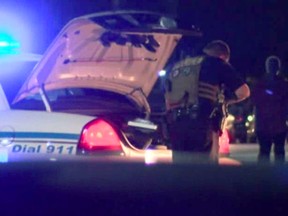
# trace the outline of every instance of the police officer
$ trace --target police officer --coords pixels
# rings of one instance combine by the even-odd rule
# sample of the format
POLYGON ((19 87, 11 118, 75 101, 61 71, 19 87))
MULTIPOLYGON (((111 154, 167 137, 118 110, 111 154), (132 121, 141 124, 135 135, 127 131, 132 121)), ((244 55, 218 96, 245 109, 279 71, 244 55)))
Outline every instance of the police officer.
POLYGON ((288 109, 288 83, 280 76, 281 64, 279 57, 275 56, 270 56, 266 59, 265 66, 266 72, 264 76, 257 82, 251 92, 252 97, 252 102, 254 102, 255 108, 256 122, 255 129, 258 140, 260 147, 258 161, 262 163, 270 163, 270 155, 272 144, 274 143, 275 162, 279 164, 284 163, 285 159, 285 142, 287 131, 286 121, 286 117, 288 109))
POLYGON ((176 63, 172 68, 167 78, 165 96, 167 112, 168 129, 170 138, 170 142, 174 160, 184 158, 187 152, 191 157, 203 160, 208 162, 212 155, 214 160, 219 159, 217 158, 218 148, 218 142, 214 142, 214 147, 212 140, 218 140, 218 136, 220 131, 219 116, 219 97, 221 90, 221 85, 233 92, 235 97, 224 103, 226 104, 237 103, 250 96, 250 91, 248 86, 236 72, 233 67, 229 64, 230 54, 230 48, 224 41, 216 40, 207 44, 203 49, 203 54, 195 57, 189 57, 176 63), (192 155, 189 153, 197 153, 192 155))

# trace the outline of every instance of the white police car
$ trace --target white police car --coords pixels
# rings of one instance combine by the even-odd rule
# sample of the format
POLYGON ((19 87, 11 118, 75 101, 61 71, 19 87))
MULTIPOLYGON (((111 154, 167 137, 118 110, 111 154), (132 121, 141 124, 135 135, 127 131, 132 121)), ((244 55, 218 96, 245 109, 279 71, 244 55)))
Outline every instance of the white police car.
MULTIPOLYGON (((64 113, 62 112, 52 112, 33 110, 27 110, 11 109, 6 99, 3 89, 0 85, 0 162, 31 160, 61 160, 70 159, 75 155, 92 155, 103 156, 105 160, 109 159, 116 160, 124 160, 131 159, 153 163, 157 161, 170 161, 171 157, 171 152, 162 146, 162 149, 141 149, 137 148, 130 142, 125 134, 112 122, 101 117, 97 117, 86 115, 64 113)), ((141 128, 144 130, 155 131, 157 126, 148 120, 137 120, 128 122, 129 127, 141 128)))
MULTIPOLYGON (((182 35, 176 27, 175 21, 155 13, 128 11, 94 14, 76 18, 69 22, 61 31, 32 71, 30 75, 20 90, 13 103, 9 107, 3 93, 1 94, 0 129, 0 141, 1 149, 8 149, 11 160, 19 155, 57 155, 65 155, 107 153, 120 156, 147 158, 154 155, 165 158, 170 158, 171 152, 166 149, 161 128, 161 120, 155 118, 156 124, 151 122, 151 108, 147 99, 158 77, 158 73, 165 65, 182 35)), ((201 33, 196 31, 189 32, 197 36, 201 33)))

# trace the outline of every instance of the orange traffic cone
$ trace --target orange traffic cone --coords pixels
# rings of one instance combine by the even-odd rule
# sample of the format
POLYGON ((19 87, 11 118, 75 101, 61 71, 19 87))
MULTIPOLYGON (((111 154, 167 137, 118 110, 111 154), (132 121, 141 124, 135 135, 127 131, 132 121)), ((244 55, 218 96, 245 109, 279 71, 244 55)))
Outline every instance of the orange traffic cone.
POLYGON ((230 148, 229 141, 230 143, 228 132, 226 129, 224 129, 222 134, 219 138, 219 155, 222 156, 229 156, 230 152, 230 148))

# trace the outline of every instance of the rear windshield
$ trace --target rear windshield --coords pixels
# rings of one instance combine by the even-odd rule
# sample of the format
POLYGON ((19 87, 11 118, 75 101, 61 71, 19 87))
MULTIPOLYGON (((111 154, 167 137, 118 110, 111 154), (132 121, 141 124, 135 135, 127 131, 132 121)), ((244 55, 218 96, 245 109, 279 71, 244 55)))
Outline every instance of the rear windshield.
MULTIPOLYGON (((103 90, 86 88, 66 88, 64 89, 56 89, 58 90, 47 91, 47 95, 49 99, 50 104, 53 111, 69 110, 74 109, 110 109, 139 109, 134 101, 123 95, 116 93, 103 90)), ((41 110, 45 110, 45 107, 39 94, 35 94, 24 99, 15 104, 11 105, 13 109, 18 109, 41 110)))

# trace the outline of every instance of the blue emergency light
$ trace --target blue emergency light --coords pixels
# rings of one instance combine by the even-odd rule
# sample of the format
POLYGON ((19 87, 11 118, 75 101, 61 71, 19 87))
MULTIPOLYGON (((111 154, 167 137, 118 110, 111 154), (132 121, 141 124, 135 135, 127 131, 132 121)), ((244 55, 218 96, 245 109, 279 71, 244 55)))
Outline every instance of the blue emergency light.
POLYGON ((19 53, 20 44, 15 39, 14 41, 13 37, 9 35, 4 33, 0 33, 0 55, 4 55, 17 54, 19 53))

